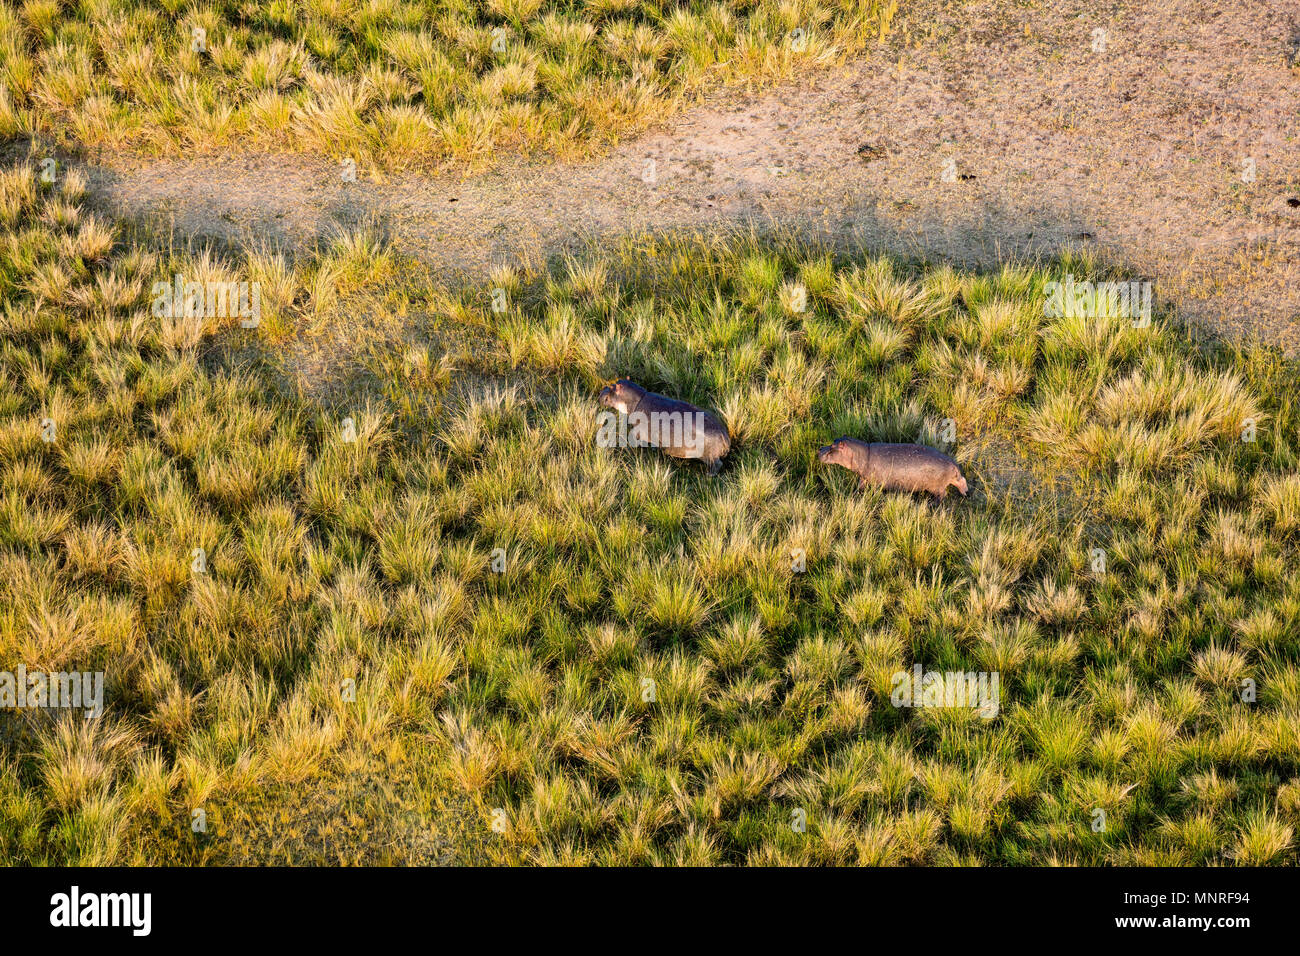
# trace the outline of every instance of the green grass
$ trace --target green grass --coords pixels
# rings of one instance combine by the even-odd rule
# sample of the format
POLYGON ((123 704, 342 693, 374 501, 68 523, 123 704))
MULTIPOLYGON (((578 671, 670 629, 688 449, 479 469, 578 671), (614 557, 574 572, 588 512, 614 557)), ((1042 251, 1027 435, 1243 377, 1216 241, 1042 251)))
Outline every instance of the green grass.
POLYGON ((898 4, 881 0, 728 0, 724 2, 645 0, 313 0, 302 3, 184 2, 180 0, 28 0, 20 5, 0 2, 0 136, 26 135, 89 150, 183 153, 298 149, 385 170, 486 163, 503 152, 581 153, 644 129, 712 81, 787 77, 804 68, 841 61, 887 33, 898 4))
POLYGON ((107 671, 106 715, 95 721, 0 711, 0 862, 385 862, 439 858, 552 863, 1295 864, 1300 805, 1300 479, 1296 478, 1297 368, 1264 349, 1193 345, 1165 310, 1144 330, 1119 320, 1045 319, 1041 291, 1050 278, 1104 271, 1079 255, 982 274, 860 256, 837 258, 777 236, 635 236, 539 271, 500 269, 479 289, 422 298, 434 327, 478 343, 458 354, 373 346, 370 396, 321 406, 282 387, 275 356, 330 314, 413 297, 408 272, 376 235, 341 237, 314 259, 279 264, 267 251, 229 263, 197 250, 166 258, 118 238, 77 205, 76 179, 44 187, 28 165, 0 177, 0 329, 0 666, 107 671), (718 479, 645 450, 596 448, 597 387, 618 374, 720 411, 735 446, 718 479), (814 448, 836 436, 937 443, 950 419, 972 495, 940 503, 856 489, 850 474, 817 465, 814 448), (153 318, 149 286, 175 274, 280 276, 273 320, 256 329, 153 318), (999 672, 1000 713, 892 707, 890 676, 918 662, 931 669, 999 672), (209 832, 191 833, 193 809, 206 810, 209 832), (506 289, 506 312, 492 312, 492 289, 506 289), (195 547, 208 555, 204 574, 190 571, 195 547), (59 424, 55 443, 40 438, 44 418, 59 424))

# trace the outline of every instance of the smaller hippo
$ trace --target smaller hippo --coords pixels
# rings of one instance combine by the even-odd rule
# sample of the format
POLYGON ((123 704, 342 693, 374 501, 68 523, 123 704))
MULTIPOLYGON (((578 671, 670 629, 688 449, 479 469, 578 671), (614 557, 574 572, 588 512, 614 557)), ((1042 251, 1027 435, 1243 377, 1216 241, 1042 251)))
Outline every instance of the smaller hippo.
POLYGON ((818 459, 823 463, 840 465, 860 476, 859 489, 871 484, 887 490, 924 491, 942 500, 951 484, 965 497, 969 488, 957 464, 951 457, 929 447, 913 444, 877 443, 870 444, 847 437, 842 437, 818 450, 818 459))
POLYGON ((665 453, 673 457, 700 460, 707 465, 709 475, 716 475, 721 468, 721 460, 730 451, 730 438, 727 428, 716 416, 691 404, 648 391, 628 379, 621 379, 601 390, 600 403, 626 416, 630 436, 637 444, 660 448, 665 453))

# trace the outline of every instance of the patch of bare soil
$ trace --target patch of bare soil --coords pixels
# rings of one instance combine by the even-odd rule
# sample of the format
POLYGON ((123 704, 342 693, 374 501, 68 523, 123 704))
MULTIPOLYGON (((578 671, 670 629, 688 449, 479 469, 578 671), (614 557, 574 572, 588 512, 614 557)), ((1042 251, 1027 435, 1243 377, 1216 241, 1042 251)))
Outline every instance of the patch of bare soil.
POLYGON ((334 223, 375 215, 388 226, 399 248, 449 276, 477 279, 497 261, 538 260, 568 244, 634 228, 660 229, 771 221, 836 242, 979 266, 1013 255, 1049 254, 1069 244, 1092 244, 1110 259, 1155 280, 1157 297, 1176 303, 1189 318, 1235 338, 1257 335, 1295 354, 1300 348, 1300 70, 1296 64, 1300 6, 1293 0, 1224 5, 1214 0, 1103 3, 1077 0, 926 0, 905 4, 889 42, 847 67, 761 96, 726 90, 660 129, 585 164, 514 161, 471 179, 401 177, 345 183, 331 161, 295 156, 241 156, 218 161, 119 161, 92 169, 93 189, 105 209, 191 237, 310 245, 334 223))

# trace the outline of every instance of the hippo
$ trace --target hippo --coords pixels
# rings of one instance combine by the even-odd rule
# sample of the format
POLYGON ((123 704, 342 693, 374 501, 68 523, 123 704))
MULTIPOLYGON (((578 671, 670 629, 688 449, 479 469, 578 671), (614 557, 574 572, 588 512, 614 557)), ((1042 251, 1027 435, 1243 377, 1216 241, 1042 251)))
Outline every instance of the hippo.
POLYGON ((872 484, 887 490, 924 491, 941 500, 946 497, 949 486, 955 486, 964 497, 969 488, 956 462, 949 456, 929 447, 915 444, 881 443, 866 443, 846 436, 818 449, 818 460, 823 463, 840 465, 860 476, 859 489, 872 484))
POLYGON ((709 475, 716 475, 721 469, 722 459, 729 452, 731 443, 728 430, 718 417, 691 404, 649 391, 627 379, 620 379, 600 391, 600 403, 626 416, 630 435, 637 443, 659 448, 669 456, 686 459, 699 459, 707 466, 709 475))

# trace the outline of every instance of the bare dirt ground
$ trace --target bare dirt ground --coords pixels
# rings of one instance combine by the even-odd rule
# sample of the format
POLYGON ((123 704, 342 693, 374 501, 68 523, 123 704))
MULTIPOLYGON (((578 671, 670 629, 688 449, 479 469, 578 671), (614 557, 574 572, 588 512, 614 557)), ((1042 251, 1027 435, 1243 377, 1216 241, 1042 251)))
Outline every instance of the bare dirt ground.
POLYGON ((1294 354, 1300 351, 1300 0, 1270 0, 1226 5, 1217 1, 923 0, 903 4, 891 38, 865 58, 762 95, 724 89, 662 128, 588 163, 568 164, 517 160, 465 179, 391 177, 344 184, 334 162, 302 156, 243 156, 189 161, 121 160, 92 168, 93 192, 104 209, 188 236, 238 242, 253 238, 309 247, 334 224, 373 215, 386 225, 399 248, 449 276, 477 279, 496 261, 537 260, 568 244, 636 228, 693 228, 755 221, 793 226, 832 241, 973 265, 987 265, 1007 256, 1049 253, 1069 244, 1094 244, 1107 258, 1154 279, 1157 297, 1176 303, 1189 318, 1233 338, 1260 336, 1294 354))

